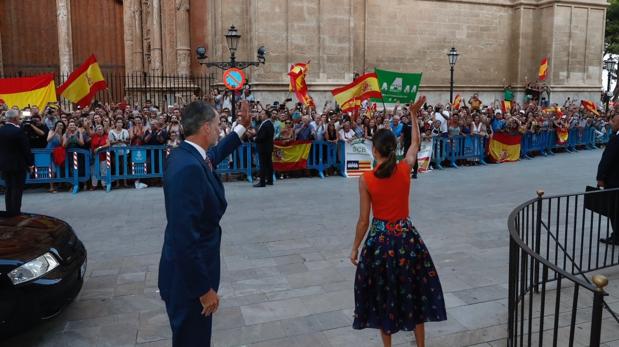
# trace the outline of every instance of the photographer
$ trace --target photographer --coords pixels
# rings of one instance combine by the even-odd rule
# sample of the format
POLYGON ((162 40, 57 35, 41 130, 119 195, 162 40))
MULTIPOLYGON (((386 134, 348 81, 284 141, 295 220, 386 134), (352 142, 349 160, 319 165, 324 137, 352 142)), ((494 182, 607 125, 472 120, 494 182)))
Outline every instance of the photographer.
POLYGON ((182 124, 180 124, 179 118, 175 111, 171 116, 170 123, 166 128, 166 133, 168 134, 172 134, 170 133, 175 132, 180 139, 183 139, 183 129, 182 124))
MULTIPOLYGON (((26 115, 22 124, 22 129, 28 138, 29 142, 31 148, 45 148, 47 145, 47 135, 49 131, 48 127, 41 121, 41 118, 38 112, 29 116, 26 115)), ((27 114, 25 110, 24 114, 27 114)))

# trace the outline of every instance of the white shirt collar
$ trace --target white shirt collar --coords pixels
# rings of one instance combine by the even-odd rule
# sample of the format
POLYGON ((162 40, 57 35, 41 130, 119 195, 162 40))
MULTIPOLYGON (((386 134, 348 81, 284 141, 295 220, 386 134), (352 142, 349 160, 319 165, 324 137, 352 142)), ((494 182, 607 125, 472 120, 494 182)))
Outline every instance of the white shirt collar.
POLYGON ((206 155, 207 157, 206 151, 200 146, 188 140, 185 140, 185 142, 189 144, 195 148, 200 154, 202 156, 203 160, 206 160, 206 155))
POLYGON ((20 128, 20 126, 14 123, 10 122, 6 122, 6 124, 9 124, 14 126, 15 127, 20 128))

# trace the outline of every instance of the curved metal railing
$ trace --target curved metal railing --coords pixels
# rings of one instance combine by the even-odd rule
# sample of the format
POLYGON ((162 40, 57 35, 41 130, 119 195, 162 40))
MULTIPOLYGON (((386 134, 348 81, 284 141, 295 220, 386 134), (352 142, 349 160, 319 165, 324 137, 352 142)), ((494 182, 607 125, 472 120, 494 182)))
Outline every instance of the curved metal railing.
POLYGON ((592 282, 584 274, 619 264, 619 247, 601 244, 599 238, 608 238, 613 230, 619 233, 619 189, 547 197, 540 191, 537 198, 525 202, 512 211, 507 222, 510 235, 509 260, 508 327, 507 346, 571 346, 576 342, 593 346, 600 346, 603 309, 607 309, 611 316, 604 324, 618 324, 617 316, 603 300, 607 293, 603 290, 609 281, 602 275, 595 275, 592 282))

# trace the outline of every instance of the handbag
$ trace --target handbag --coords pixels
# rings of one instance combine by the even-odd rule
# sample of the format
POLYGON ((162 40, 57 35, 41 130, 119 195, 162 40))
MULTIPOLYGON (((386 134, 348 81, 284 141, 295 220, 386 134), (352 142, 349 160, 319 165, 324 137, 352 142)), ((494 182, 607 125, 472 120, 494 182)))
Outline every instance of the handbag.
POLYGON ((55 165, 61 166, 64 164, 66 157, 66 150, 63 146, 59 146, 55 148, 54 148, 52 152, 52 159, 55 165))
POLYGON ((586 189, 587 194, 584 195, 584 208, 600 215, 615 219, 619 209, 619 190, 604 190, 597 187, 587 186, 586 189))

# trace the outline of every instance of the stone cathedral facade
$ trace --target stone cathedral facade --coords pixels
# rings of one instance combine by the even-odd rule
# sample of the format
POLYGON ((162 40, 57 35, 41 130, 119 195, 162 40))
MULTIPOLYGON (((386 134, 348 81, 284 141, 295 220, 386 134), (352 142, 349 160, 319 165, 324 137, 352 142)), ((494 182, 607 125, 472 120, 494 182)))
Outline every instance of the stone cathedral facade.
MULTIPOLYGON (((95 46, 92 50, 122 40, 121 49, 110 50, 109 59, 126 73, 164 74, 189 76, 208 72, 198 63, 194 49, 206 46, 209 61, 228 61, 229 53, 224 35, 230 25, 235 25, 242 36, 237 53, 237 60, 255 60, 257 47, 265 46, 268 52, 266 65, 246 70, 254 92, 266 102, 284 99, 288 94, 288 69, 293 63, 310 61, 308 81, 310 93, 320 105, 331 96, 328 91, 351 81, 354 73, 372 71, 375 67, 406 72, 423 72, 421 92, 429 96, 431 102, 446 101, 449 97, 450 70, 446 53, 454 46, 460 54, 455 70, 455 91, 467 97, 477 91, 485 102, 500 97, 504 84, 512 84, 519 96, 527 82, 536 80, 540 61, 547 56, 550 63, 547 84, 551 87, 553 101, 561 102, 568 96, 598 100, 602 84, 602 58, 607 1, 602 0, 149 0, 46 0, 57 15, 52 32, 57 34, 55 57, 47 64, 57 66, 60 72, 70 71, 79 63, 75 39, 92 21, 78 12, 88 8, 84 3, 109 3, 117 9, 112 20, 102 14, 101 26, 107 28, 114 24, 116 36, 95 46)), ((17 43, 11 41, 6 22, 0 29, 0 67, 9 65, 14 66, 17 62, 6 63, 17 43)), ((219 82, 222 73, 211 67, 219 82)), ((21 2, 5 0, 4 7, 21 2)))

